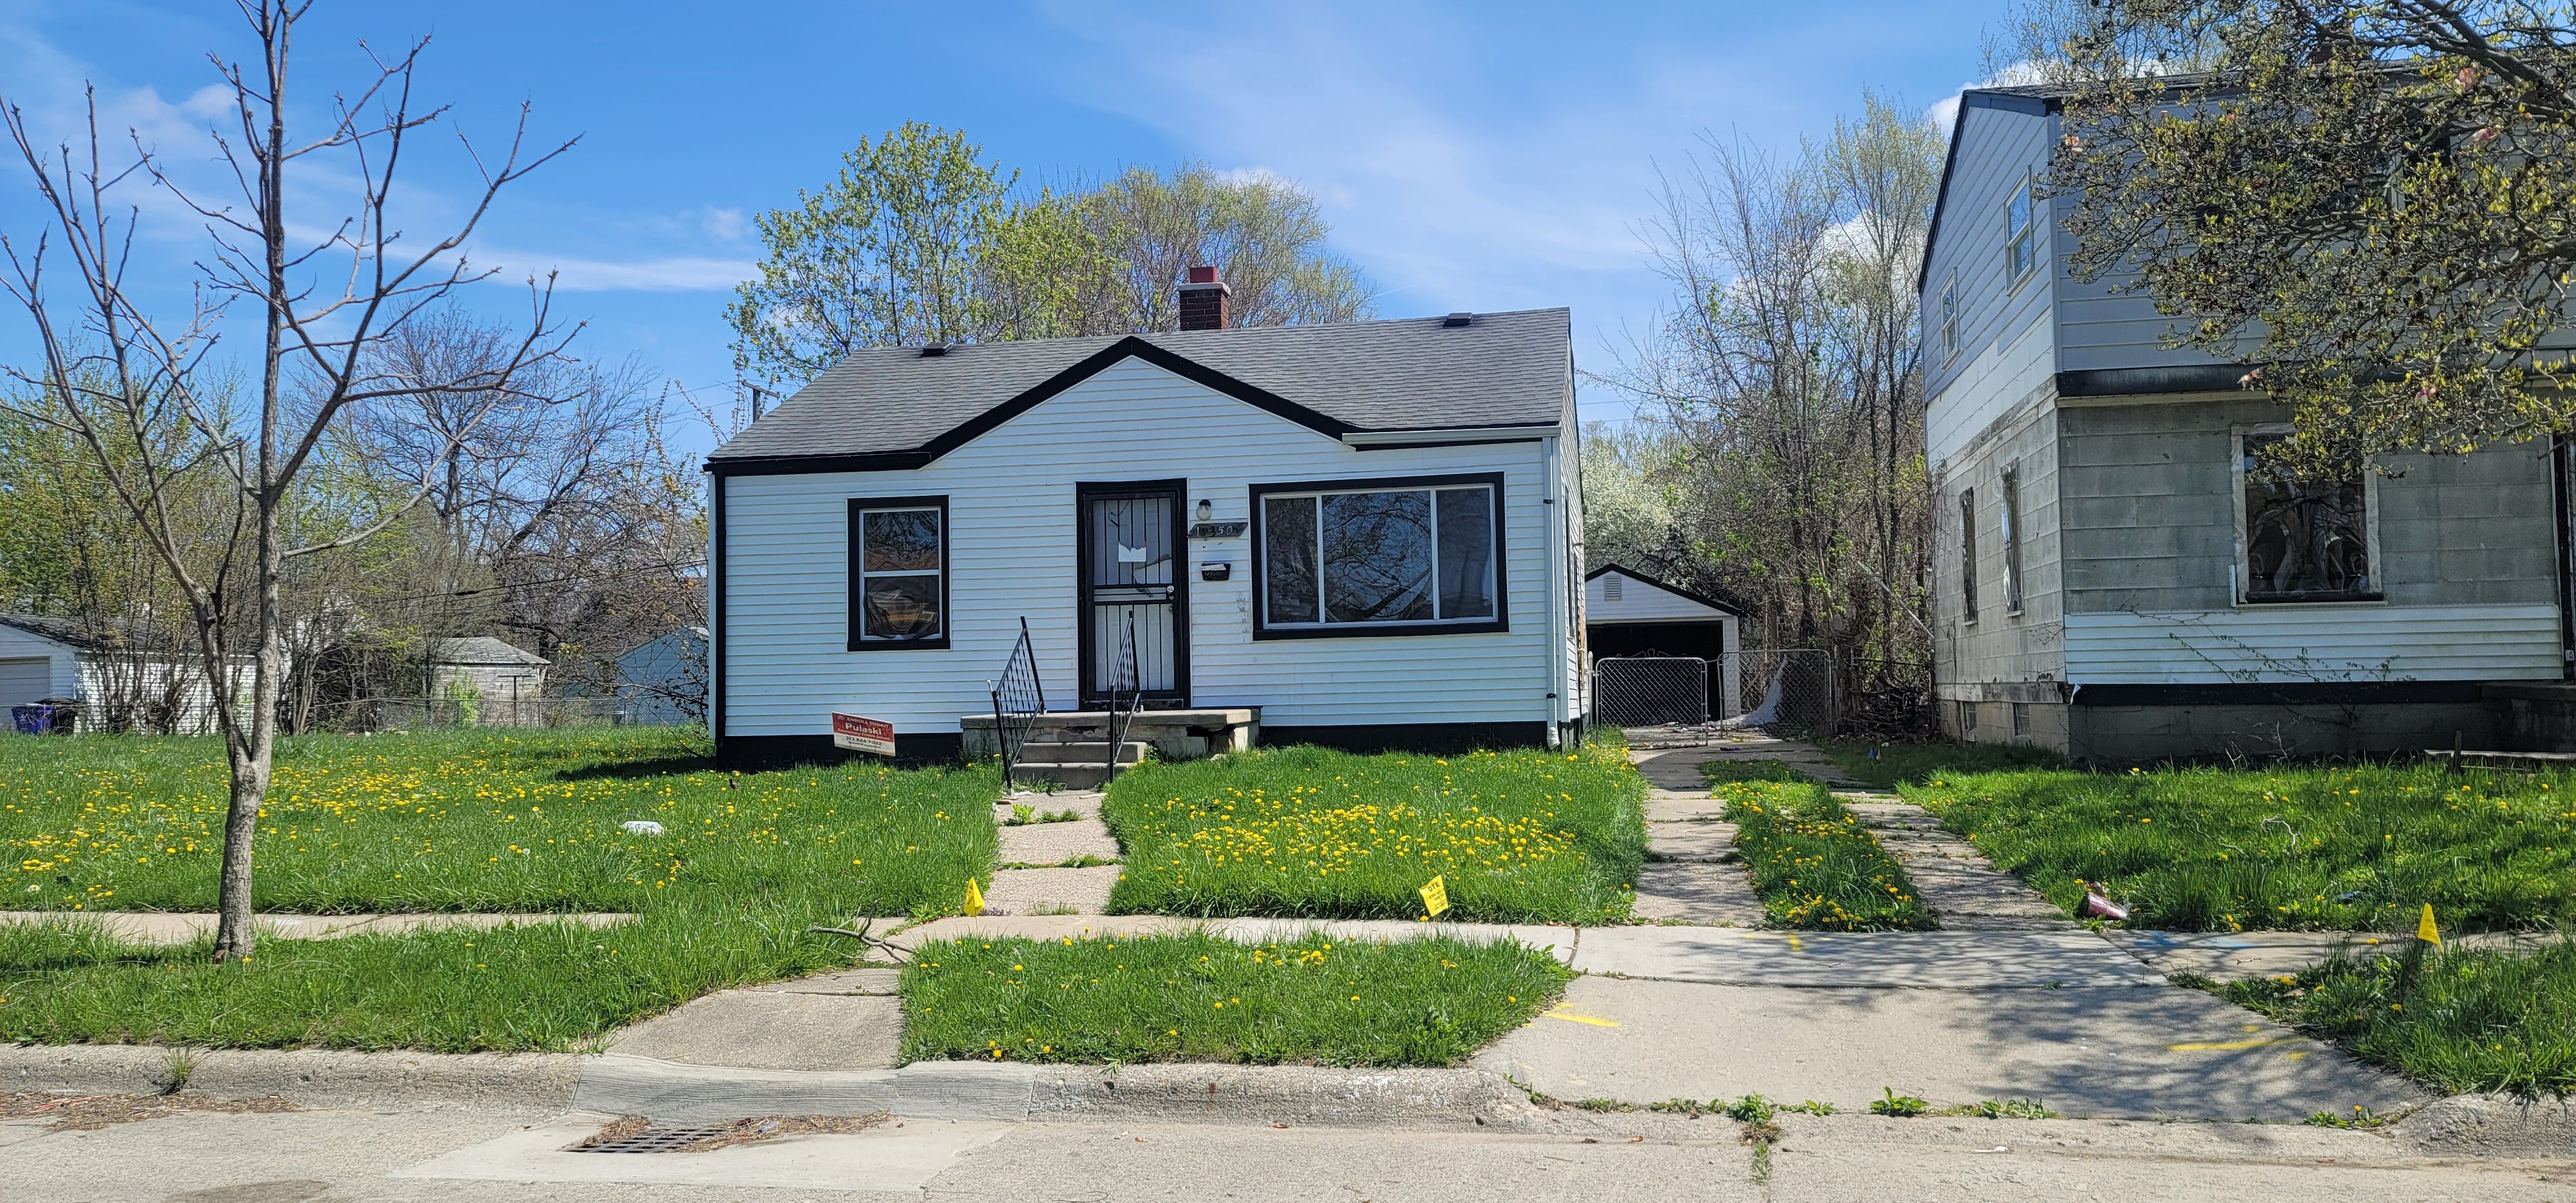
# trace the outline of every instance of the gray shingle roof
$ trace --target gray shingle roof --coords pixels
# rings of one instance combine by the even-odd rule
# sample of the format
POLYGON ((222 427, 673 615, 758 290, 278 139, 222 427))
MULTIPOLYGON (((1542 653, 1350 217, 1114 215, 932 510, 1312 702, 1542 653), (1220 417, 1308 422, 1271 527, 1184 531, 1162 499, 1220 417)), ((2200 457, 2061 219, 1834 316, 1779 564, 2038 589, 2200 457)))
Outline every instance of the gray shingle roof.
POLYGON ((100 650, 111 646, 112 641, 92 634, 73 620, 35 615, 0 613, 0 625, 10 626, 65 645, 84 650, 100 650))
POLYGON ((447 666, 542 666, 550 664, 548 660, 498 639, 489 637, 464 637, 460 638, 435 638, 428 641, 431 662, 447 666))
MULTIPOLYGON (((1475 315, 1468 327, 1448 328, 1437 318, 1160 333, 1136 336, 1136 342, 1242 384, 1345 430, 1394 431, 1556 424, 1571 405, 1570 311, 1558 308, 1475 315)), ((710 462, 946 451, 940 440, 981 433, 975 424, 1042 386, 1071 384, 1062 376, 1130 340, 1098 337, 959 345, 934 358, 910 347, 870 348, 845 358, 714 452, 710 462)))

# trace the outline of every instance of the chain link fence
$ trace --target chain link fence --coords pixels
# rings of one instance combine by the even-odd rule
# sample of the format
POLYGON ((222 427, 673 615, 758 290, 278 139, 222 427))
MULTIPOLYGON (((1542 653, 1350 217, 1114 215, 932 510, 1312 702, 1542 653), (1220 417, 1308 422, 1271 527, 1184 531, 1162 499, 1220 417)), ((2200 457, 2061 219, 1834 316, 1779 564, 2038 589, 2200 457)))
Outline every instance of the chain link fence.
POLYGON ((318 706, 311 728, 345 733, 478 728, 551 728, 610 725, 672 725, 643 699, 596 696, 482 699, 466 698, 382 698, 354 700, 318 706))
POLYGON ((1711 662, 1697 657, 1631 656, 1598 659, 1593 665, 1592 692, 1595 720, 1620 727, 1639 726, 1694 725, 1709 722, 1712 691, 1710 685, 1711 662))

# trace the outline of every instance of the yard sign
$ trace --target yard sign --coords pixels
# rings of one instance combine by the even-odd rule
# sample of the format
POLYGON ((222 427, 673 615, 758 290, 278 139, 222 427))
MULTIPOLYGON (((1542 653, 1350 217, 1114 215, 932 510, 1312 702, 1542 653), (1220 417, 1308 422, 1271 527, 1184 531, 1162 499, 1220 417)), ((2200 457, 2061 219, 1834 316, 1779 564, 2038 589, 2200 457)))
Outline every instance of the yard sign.
POLYGON ((1429 917, 1435 919, 1449 909, 1449 903, 1446 897, 1444 875, 1436 876, 1419 890, 1429 917))
POLYGON ((834 711, 831 716, 834 745, 838 748, 889 757, 895 755, 895 733, 892 723, 834 711))

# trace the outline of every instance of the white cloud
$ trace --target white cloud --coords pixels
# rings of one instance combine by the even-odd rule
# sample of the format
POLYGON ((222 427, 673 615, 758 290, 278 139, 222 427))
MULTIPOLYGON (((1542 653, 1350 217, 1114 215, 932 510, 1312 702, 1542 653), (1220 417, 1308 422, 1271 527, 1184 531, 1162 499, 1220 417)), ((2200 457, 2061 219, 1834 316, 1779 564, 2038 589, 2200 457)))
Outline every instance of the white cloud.
POLYGON ((632 291, 655 292, 696 292, 729 290, 757 273, 750 261, 709 257, 675 257, 630 261, 604 260, 485 248, 471 257, 477 269, 496 269, 489 282, 522 288, 532 275, 541 280, 549 271, 556 273, 555 290, 562 292, 632 291))
POLYGON ((2008 65, 1983 81, 1966 85, 1959 91, 1932 105, 1926 112, 1926 118, 1946 136, 1954 131, 1964 92, 1969 89, 2029 85, 2043 82, 2043 76, 2036 64, 2025 60, 2008 65))
POLYGON ((744 237, 750 225, 743 210, 738 207, 710 208, 703 211, 700 221, 700 227, 705 234, 720 241, 739 241, 744 237))

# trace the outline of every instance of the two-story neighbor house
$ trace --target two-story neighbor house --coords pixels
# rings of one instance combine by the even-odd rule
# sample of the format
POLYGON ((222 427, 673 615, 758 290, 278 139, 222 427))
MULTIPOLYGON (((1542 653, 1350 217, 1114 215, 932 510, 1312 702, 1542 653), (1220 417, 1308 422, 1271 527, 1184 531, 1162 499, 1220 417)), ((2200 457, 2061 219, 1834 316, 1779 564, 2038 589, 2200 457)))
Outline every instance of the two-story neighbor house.
POLYGON ((1228 328, 1225 285, 1194 268, 1179 331, 1146 335, 864 349, 832 367, 711 455, 711 729, 723 759, 761 762, 830 755, 834 711, 892 722, 901 756, 954 757, 968 717, 993 712, 993 689, 1026 626, 1049 710, 1102 710, 1131 638, 1135 682, 1149 711, 1256 710, 1260 740, 1374 748, 1557 743, 1575 736, 1581 720, 1581 531, 1569 314, 1562 309, 1268 328, 1228 328))
POLYGON ((2563 726, 2570 666, 2563 451, 2543 442, 2498 446, 2462 456, 2394 456, 2349 480, 2285 479, 2254 454, 2285 428, 2286 408, 2242 387, 2246 368, 2166 345, 2170 324, 2145 296, 2073 279, 2055 202, 2034 190, 2060 137, 2049 88, 1970 90, 1961 104, 1921 279, 1929 467, 1936 491, 1936 675, 1946 731, 1972 741, 2028 741, 2100 761, 2283 751, 2340 753, 2430 747, 2532 746, 2563 726))

